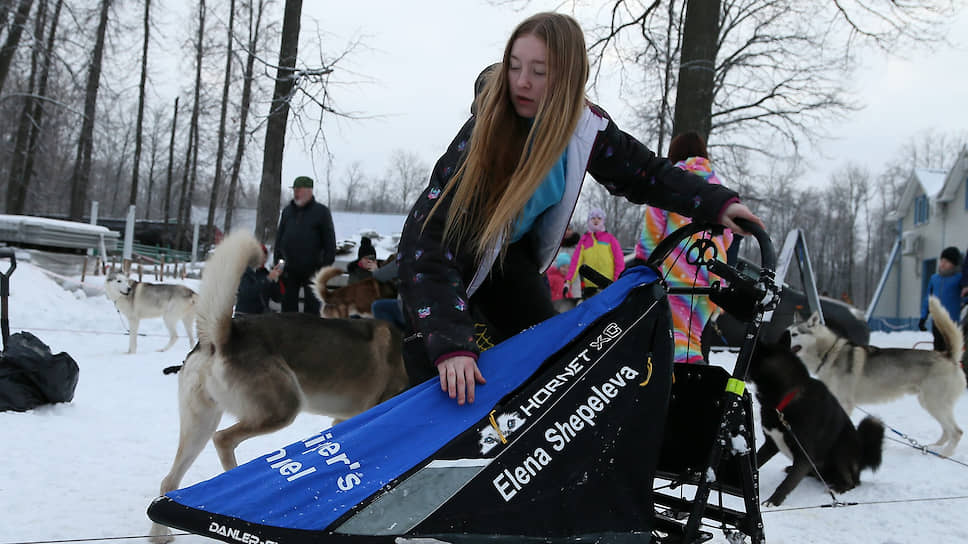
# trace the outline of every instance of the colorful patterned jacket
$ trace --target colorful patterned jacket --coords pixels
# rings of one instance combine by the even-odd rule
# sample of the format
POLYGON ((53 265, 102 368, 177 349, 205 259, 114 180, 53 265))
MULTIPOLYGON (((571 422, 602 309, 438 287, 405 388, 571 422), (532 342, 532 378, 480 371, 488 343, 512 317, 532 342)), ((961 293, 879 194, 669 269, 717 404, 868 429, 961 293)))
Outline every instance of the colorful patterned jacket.
MULTIPOLYGON (((716 307, 707 296, 669 295, 668 299, 672 313, 675 350, 674 362, 702 362, 700 342, 703 328, 716 307)), ((690 218, 650 206, 645 209, 641 233, 635 248, 636 258, 645 262, 659 242, 675 230, 690 223, 690 218)), ((677 286, 706 286, 710 284, 709 273, 706 268, 692 265, 685 261, 685 253, 693 240, 687 239, 668 256, 661 266, 661 271, 669 284, 677 286)), ((708 159, 701 157, 692 157, 676 163, 676 167, 696 173, 712 184, 721 184, 708 159)), ((726 250, 732 242, 732 233, 726 231, 723 236, 713 238, 720 260, 725 261, 726 250)))
MULTIPOLYGON (((479 260, 471 251, 472 243, 460 243, 460 251, 443 243, 443 232, 452 191, 428 221, 427 216, 442 194, 445 186, 463 160, 475 122, 473 115, 465 124, 435 166, 426 189, 418 198, 406 220, 399 245, 400 292, 411 333, 406 342, 422 341, 430 362, 438 362, 443 356, 459 352, 480 353, 474 338, 474 323, 467 302, 495 264, 501 245, 497 244, 479 260)), ((739 200, 735 192, 674 167, 670 162, 657 156, 634 138, 619 129, 603 110, 590 103, 585 109, 567 146, 566 187, 562 200, 539 217, 528 234, 540 272, 545 271, 554 259, 575 207, 586 170, 611 193, 639 204, 646 203, 707 221, 717 221, 728 204, 739 200)), ((497 321, 501 316, 487 316, 497 321)))

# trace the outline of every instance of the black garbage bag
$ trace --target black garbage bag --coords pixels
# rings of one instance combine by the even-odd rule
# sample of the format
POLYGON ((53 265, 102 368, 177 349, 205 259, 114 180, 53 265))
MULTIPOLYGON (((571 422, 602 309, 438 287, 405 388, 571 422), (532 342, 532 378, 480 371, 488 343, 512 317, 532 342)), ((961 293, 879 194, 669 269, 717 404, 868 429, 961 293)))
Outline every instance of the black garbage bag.
POLYGON ((79 367, 70 355, 64 352, 53 355, 50 348, 30 332, 21 332, 10 336, 5 346, 0 363, 0 411, 25 411, 44 404, 72 401, 78 380, 79 367))

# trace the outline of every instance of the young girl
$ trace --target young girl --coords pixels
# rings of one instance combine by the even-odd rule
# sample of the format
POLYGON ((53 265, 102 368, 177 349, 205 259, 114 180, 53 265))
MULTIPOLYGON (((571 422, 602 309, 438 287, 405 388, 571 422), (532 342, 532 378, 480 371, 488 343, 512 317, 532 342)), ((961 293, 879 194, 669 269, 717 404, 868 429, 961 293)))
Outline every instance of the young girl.
MULTIPOLYGON (((566 276, 566 281, 570 282, 574 279, 576 272, 580 275, 580 268, 584 263, 607 278, 613 280, 617 279, 625 267, 624 258, 619 242, 606 230, 604 221, 605 217, 604 211, 599 208, 593 208, 589 213, 587 220, 588 231, 581 238, 571 258, 569 270, 566 276)), ((597 293, 598 287, 593 283, 582 279, 581 286, 581 298, 588 298, 597 293)))
POLYGON ((521 22, 508 40, 500 67, 492 71, 478 101, 478 112, 468 120, 434 168, 428 185, 408 216, 399 245, 400 289, 410 330, 404 345, 404 356, 411 382, 418 383, 437 375, 442 389, 459 403, 473 402, 475 385, 486 382, 476 363, 480 348, 475 323, 487 322, 488 341, 500 341, 556 314, 542 273, 552 263, 573 212, 586 170, 612 193, 636 203, 649 203, 706 221, 717 221, 738 232, 733 219, 742 218, 761 223, 731 190, 674 167, 618 128, 603 110, 587 101, 584 91, 588 76, 588 61, 582 31, 573 18, 557 13, 539 13, 521 22))

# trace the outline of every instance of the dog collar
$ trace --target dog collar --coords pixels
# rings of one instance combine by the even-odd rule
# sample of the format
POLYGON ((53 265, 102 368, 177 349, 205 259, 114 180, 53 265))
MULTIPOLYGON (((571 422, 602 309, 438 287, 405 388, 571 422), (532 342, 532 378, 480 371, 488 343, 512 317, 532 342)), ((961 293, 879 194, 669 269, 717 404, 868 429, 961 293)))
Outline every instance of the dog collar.
POLYGON ((792 390, 785 395, 777 405, 776 410, 781 413, 793 400, 800 392, 801 388, 798 387, 792 390))

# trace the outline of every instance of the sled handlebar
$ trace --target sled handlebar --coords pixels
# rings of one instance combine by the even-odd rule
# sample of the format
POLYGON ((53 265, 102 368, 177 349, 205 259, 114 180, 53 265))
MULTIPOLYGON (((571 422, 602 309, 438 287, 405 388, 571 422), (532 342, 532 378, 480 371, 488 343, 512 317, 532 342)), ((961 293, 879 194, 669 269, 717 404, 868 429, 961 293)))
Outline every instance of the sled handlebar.
POLYGON ((760 250, 761 262, 761 268, 771 270, 775 270, 776 266, 776 255, 771 239, 764 229, 758 224, 746 219, 737 218, 733 221, 740 227, 751 234, 757 241, 760 250))

